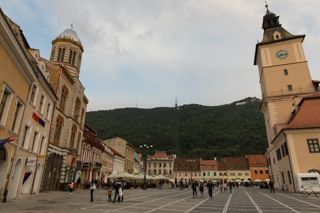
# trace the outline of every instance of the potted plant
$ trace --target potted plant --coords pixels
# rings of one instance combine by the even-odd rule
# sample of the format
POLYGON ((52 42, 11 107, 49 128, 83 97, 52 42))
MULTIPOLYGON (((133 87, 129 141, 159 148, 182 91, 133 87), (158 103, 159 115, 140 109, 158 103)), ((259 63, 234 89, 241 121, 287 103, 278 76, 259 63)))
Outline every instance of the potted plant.
POLYGON ((129 189, 134 190, 133 181, 131 181, 131 188, 129 189))
POLYGON ((137 189, 140 189, 141 183, 142 182, 138 182, 137 185, 137 189))

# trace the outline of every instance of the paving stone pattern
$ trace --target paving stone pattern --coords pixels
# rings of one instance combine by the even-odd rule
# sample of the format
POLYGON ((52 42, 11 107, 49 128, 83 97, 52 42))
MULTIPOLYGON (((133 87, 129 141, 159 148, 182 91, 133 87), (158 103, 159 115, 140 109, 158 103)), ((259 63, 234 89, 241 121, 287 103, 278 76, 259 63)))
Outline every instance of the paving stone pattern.
POLYGON ((124 190, 124 202, 118 203, 107 203, 107 190, 101 189, 94 190, 94 202, 90 202, 90 190, 77 190, 70 194, 67 192, 58 192, 42 193, 35 195, 22 197, 7 203, 0 203, 0 212, 6 212, 11 213, 15 212, 26 213, 36 213, 40 212, 47 213, 59 212, 66 213, 80 213, 84 212, 103 213, 113 212, 116 213, 167 213, 175 212, 180 213, 186 212, 199 213, 207 212, 232 213, 259 213, 263 212, 270 213, 303 212, 312 213, 320 213, 320 199, 313 195, 307 198, 303 197, 299 194, 277 191, 271 194, 267 189, 262 189, 251 187, 246 188, 240 187, 230 193, 229 191, 220 193, 219 189, 215 188, 213 192, 213 198, 210 199, 206 190, 204 198, 199 198, 199 191, 198 198, 193 198, 191 189, 182 190, 176 189, 168 189, 160 190, 156 189, 140 190, 124 190))

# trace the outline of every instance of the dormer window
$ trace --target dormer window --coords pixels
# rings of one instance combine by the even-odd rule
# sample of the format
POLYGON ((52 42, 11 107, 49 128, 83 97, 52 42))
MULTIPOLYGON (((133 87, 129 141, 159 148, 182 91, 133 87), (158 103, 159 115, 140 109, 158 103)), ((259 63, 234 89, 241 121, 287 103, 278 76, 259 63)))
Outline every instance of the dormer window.
POLYGON ((281 38, 281 33, 277 31, 275 31, 273 35, 273 39, 276 40, 282 39, 281 38))

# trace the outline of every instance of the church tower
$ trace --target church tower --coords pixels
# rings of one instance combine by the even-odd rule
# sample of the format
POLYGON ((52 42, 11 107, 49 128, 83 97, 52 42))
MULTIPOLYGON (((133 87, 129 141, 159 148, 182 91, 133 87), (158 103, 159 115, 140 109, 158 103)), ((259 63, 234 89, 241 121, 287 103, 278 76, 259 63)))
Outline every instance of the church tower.
POLYGON ((266 6, 267 10, 265 15, 263 18, 262 28, 264 32, 262 41, 257 43, 254 58, 254 65, 258 65, 260 85, 261 88, 262 98, 261 112, 264 114, 269 144, 272 142, 275 137, 285 125, 287 125, 293 111, 297 108, 296 104, 298 104, 303 97, 311 94, 316 91, 316 87, 311 78, 307 62, 302 45, 305 35, 293 35, 283 28, 279 22, 279 16, 269 11, 267 4, 266 6))
POLYGON ((80 70, 81 64, 81 60, 82 54, 84 50, 80 40, 76 32, 72 29, 66 29, 54 40, 52 42, 52 47, 51 51, 50 60, 54 62, 58 62, 60 64, 65 65, 73 76, 74 77, 79 77, 80 70))

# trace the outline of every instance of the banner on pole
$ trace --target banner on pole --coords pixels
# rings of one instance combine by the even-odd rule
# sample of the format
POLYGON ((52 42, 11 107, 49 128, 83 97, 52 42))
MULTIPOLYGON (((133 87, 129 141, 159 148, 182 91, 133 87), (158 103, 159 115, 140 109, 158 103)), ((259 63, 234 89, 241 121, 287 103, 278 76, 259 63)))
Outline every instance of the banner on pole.
POLYGON ((75 181, 73 182, 77 183, 78 179, 79 179, 81 174, 81 170, 79 170, 76 174, 75 181))

